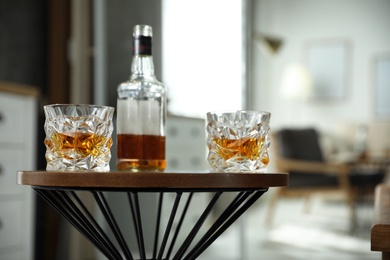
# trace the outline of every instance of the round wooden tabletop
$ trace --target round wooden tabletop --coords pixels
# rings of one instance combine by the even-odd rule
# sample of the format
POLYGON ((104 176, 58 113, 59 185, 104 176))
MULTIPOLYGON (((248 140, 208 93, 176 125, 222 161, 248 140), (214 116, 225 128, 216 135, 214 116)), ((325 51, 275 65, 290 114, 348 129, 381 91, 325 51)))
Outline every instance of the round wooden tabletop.
POLYGON ((161 188, 168 189, 253 189, 284 186, 288 185, 288 173, 211 173, 163 172, 156 173, 152 172, 133 173, 127 172, 68 172, 60 171, 56 172, 44 171, 19 171, 17 174, 17 183, 23 185, 50 187, 73 188, 104 188, 121 189, 126 188, 149 189, 161 188))

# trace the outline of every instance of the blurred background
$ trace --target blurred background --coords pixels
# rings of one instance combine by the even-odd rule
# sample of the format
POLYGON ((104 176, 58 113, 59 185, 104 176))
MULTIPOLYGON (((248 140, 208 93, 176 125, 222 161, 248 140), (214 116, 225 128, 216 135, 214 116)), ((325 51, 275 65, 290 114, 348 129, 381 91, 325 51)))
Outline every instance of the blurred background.
MULTIPOLYGON (((329 160, 342 161, 356 159, 356 154, 380 158, 390 158, 390 29, 390 0, 184 0, 12 0, 0 0, 0 94, 10 102, 7 108, 11 116, 36 118, 30 123, 24 120, 21 136, 32 136, 19 145, 28 163, 17 164, 9 171, 20 170, 44 170, 46 162, 44 158, 43 105, 54 103, 89 103, 116 106, 116 89, 119 83, 129 79, 130 71, 133 25, 148 24, 153 27, 153 53, 156 75, 167 87, 169 95, 167 130, 167 150, 168 170, 191 171, 207 170, 205 140, 205 115, 206 111, 243 109, 271 111, 271 131, 287 128, 315 128, 320 134, 324 157, 329 160), (16 115, 14 98, 22 103, 33 102, 16 115)), ((54 211, 24 187, 20 193, 0 195, 0 212, 4 212, 8 202, 17 201, 21 209, 33 204, 27 215, 16 209, 14 213, 25 217, 14 221, 32 220, 18 236, 32 239, 15 239, 15 244, 0 243, 0 259, 18 259, 10 256, 29 256, 36 259, 95 259, 95 252, 82 256, 87 250, 80 250, 90 243, 81 238, 69 239, 76 235, 54 211)), ((264 249, 261 245, 264 241, 258 241, 236 249, 231 259, 259 259, 264 249)), ((270 226, 264 231, 263 221, 268 200, 272 192, 255 209, 248 213, 249 223, 257 225, 254 229, 271 235, 270 226)), ((278 207, 273 226, 279 226, 286 222, 282 212, 301 207, 300 200, 284 200, 278 207)), ((251 237, 247 227, 237 226, 237 232, 225 239, 237 245, 238 237, 251 237)), ((269 172, 276 171, 271 143, 269 172)), ((0 127, 1 135, 17 135, 12 129, 0 127)), ((13 143, 0 140, 0 148, 6 151, 13 143)), ((346 220, 340 224, 347 231, 347 213, 336 217, 346 220)), ((362 252, 341 255, 355 259, 362 252)), ((368 246, 363 259, 379 256, 370 254, 368 246)), ((337 204, 336 212, 344 212, 344 204, 337 204)), ((277 242, 273 241, 271 253, 277 251, 277 242)), ((367 235, 358 241, 367 246, 367 235)), ((303 255, 298 253, 295 259, 302 259, 303 255)), ((116 158, 114 145, 112 159, 116 158)), ((298 209, 297 220, 302 217, 298 209)), ((270 239, 261 234, 260 239, 270 239)), ((15 157, 3 163, 19 159, 15 157)))

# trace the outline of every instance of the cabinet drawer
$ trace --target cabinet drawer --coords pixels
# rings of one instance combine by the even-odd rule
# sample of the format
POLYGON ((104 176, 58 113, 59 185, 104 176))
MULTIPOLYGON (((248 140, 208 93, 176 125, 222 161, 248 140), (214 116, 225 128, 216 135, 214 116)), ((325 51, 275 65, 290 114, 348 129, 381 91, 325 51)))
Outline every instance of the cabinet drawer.
POLYGON ((24 133, 27 129, 24 129, 24 122, 27 116, 31 116, 31 110, 25 108, 26 101, 25 103, 26 98, 7 94, 2 94, 0 97, 0 142, 11 143, 20 143, 24 142, 24 133))
POLYGON ((16 184, 16 172, 19 170, 23 170, 24 166, 25 156, 25 152, 21 150, 4 149, 0 149, 0 195, 11 194, 17 194, 22 192, 24 188, 28 188, 21 185, 16 184))
POLYGON ((206 171, 209 167, 207 163, 205 151, 201 149, 193 150, 184 147, 176 146, 178 147, 170 146, 169 149, 170 153, 166 155, 167 163, 167 169, 175 171, 188 171, 192 170, 197 171, 206 171))
POLYGON ((22 235, 21 237, 22 231, 22 203, 18 201, 7 201, 5 202, 0 202, 0 248, 2 248, 19 245, 22 240, 22 235))

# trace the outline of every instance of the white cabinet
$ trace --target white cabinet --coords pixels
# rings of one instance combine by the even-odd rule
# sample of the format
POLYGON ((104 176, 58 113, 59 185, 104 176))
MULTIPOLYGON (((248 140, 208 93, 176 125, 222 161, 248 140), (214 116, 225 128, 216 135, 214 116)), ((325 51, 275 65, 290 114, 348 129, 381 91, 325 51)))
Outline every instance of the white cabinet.
POLYGON ((166 149, 167 171, 204 171, 208 170, 206 158, 207 147, 206 146, 206 139, 205 120, 197 118, 191 118, 175 116, 168 116, 166 127, 166 149))
POLYGON ((11 200, 9 201, 0 202, 0 235, 0 250, 4 248, 15 247, 19 247, 20 242, 22 239, 22 229, 21 231, 23 225, 22 220, 22 201, 15 201, 11 200))
POLYGON ((35 170, 37 121, 37 95, 35 89, 24 89, 14 85, 6 84, 0 81, 0 259, 33 259, 34 204, 35 202, 33 192, 30 186, 16 185, 16 172, 20 170, 35 170))

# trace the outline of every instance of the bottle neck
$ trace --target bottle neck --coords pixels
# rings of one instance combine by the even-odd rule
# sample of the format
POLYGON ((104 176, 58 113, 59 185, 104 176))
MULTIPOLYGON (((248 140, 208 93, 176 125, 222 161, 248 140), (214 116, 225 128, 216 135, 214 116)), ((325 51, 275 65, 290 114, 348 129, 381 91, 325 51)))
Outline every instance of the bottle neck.
POLYGON ((134 55, 133 58, 131 68, 132 78, 141 76, 144 77, 155 77, 154 72, 154 68, 153 59, 151 55, 134 55))
POLYGON ((133 38, 133 57, 132 64, 131 68, 132 78, 141 76, 144 77, 154 77, 154 67, 152 53, 152 36, 139 36, 133 38))

